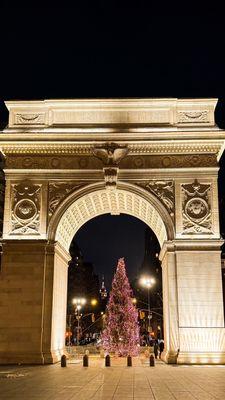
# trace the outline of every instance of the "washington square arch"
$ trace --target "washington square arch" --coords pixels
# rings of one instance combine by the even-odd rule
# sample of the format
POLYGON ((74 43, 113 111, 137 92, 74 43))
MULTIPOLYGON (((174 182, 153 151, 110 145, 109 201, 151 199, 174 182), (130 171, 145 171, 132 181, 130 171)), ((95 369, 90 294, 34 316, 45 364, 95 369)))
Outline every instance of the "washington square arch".
POLYGON ((116 214, 125 213, 136 217, 145 222, 155 233, 161 246, 160 256, 163 279, 164 334, 165 344, 163 359, 169 363, 225 363, 225 337, 221 264, 221 241, 219 226, 217 180, 219 160, 223 152, 225 140, 225 132, 215 125, 214 114, 216 99, 94 99, 80 100, 6 101, 9 112, 8 126, 0 133, 0 145, 5 189, 2 193, 2 209, 4 208, 3 230, 1 246, 0 299, 0 364, 19 363, 45 364, 58 362, 64 351, 65 338, 68 262, 70 258, 69 247, 73 236, 84 223, 96 216, 107 213, 116 214))

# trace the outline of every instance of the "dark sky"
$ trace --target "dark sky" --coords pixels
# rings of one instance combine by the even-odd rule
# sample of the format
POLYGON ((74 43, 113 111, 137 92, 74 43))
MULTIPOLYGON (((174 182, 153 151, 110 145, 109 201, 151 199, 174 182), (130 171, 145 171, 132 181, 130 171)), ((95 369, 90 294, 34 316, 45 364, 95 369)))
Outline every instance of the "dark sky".
POLYGON ((94 263, 95 271, 100 275, 104 273, 107 287, 110 288, 113 273, 119 257, 125 257, 125 261, 128 274, 131 280, 136 277, 144 256, 145 234, 146 224, 134 217, 122 214, 118 216, 106 214, 101 216, 94 218, 82 226, 75 236, 76 242, 80 248, 84 256, 85 261, 90 261, 94 263))
MULTIPOLYGON (((55 2, 49 7, 32 7, 28 1, 27 6, 22 2, 15 8, 4 6, 1 10, 0 60, 0 120, 3 126, 8 117, 3 101, 11 99, 77 98, 108 97, 219 97, 219 102, 216 112, 216 121, 221 128, 225 128, 225 32, 224 13, 218 9, 216 11, 205 3, 203 8, 196 2, 194 8, 188 5, 174 9, 170 1, 167 7, 159 3, 158 9, 149 1, 129 2, 129 6, 125 6, 123 1, 91 1, 74 1, 75 7, 56 7, 55 2)), ((129 235, 127 229, 123 228, 127 235, 121 255, 127 255, 127 244, 133 242, 134 235, 132 226, 129 235)), ((225 165, 222 161, 220 177, 220 201, 225 194, 224 175, 225 165)), ((134 264, 140 260, 141 247, 129 256, 134 264)), ((100 242, 106 228, 100 224, 98 231, 100 242)), ((90 257, 95 251, 97 243, 92 250, 92 243, 89 239, 90 257)), ((100 266, 108 256, 108 252, 104 252, 100 266)), ((107 238, 116 239, 109 231, 107 238)), ((108 262, 115 263, 117 255, 108 262)), ((140 228, 141 222, 137 222, 136 229, 140 228)), ((85 226, 78 236, 83 235, 85 226)), ((112 224, 118 224, 114 218, 112 224)), ((122 234, 121 242, 125 240, 122 234)))
MULTIPOLYGON (((189 12, 189 8, 174 10, 171 2, 169 2, 170 14, 164 6, 161 10, 154 9, 150 1, 137 1, 135 6, 131 5, 135 2, 130 1, 130 7, 116 5, 124 1, 91 1, 74 1, 76 7, 57 7, 54 3, 52 7, 40 7, 24 6, 22 1, 16 8, 9 7, 1 9, 1 31, 0 40, 1 62, 1 76, 0 95, 1 101, 8 99, 23 99, 105 97, 218 97, 225 100, 225 55, 224 48, 225 30, 224 15, 218 8, 216 13, 207 6, 199 8, 196 1, 193 14, 189 12)), ((225 124, 225 117, 220 123, 225 124)), ((217 117, 221 119, 220 112, 217 117)))

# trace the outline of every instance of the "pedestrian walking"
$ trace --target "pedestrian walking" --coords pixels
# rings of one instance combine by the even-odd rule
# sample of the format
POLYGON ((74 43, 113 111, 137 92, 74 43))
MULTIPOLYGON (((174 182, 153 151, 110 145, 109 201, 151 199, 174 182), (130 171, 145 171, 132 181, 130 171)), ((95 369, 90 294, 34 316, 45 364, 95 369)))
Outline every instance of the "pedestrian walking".
POLYGON ((159 358, 158 357, 158 342, 156 339, 154 345, 154 349, 155 359, 159 358))
POLYGON ((159 357, 161 360, 161 355, 164 349, 164 342, 162 339, 159 344, 159 357))

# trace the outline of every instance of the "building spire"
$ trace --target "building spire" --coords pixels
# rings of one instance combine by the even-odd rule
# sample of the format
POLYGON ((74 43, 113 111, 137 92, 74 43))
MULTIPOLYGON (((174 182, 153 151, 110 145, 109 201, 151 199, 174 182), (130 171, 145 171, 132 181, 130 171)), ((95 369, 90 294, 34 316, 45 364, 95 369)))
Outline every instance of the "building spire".
POLYGON ((107 296, 107 291, 105 287, 104 279, 104 275, 102 275, 102 283, 100 291, 100 295, 102 300, 106 298, 107 296))

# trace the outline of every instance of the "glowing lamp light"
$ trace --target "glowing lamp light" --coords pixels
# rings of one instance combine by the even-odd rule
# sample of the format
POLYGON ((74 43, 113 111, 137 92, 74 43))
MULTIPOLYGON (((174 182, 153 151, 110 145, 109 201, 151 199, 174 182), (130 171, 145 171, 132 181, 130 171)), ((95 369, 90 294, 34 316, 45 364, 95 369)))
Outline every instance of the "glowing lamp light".
POLYGON ((140 282, 141 285, 148 288, 151 288, 154 283, 155 283, 155 279, 151 277, 141 277, 140 282))
POLYGON ((98 302, 96 299, 92 299, 91 301, 91 305, 94 306, 96 306, 98 302))
POLYGON ((74 305, 78 306, 78 305, 82 306, 86 304, 86 299, 84 298, 74 298, 72 302, 73 302, 74 305))
POLYGON ((133 304, 137 304, 137 299, 135 298, 133 298, 132 301, 133 304))

